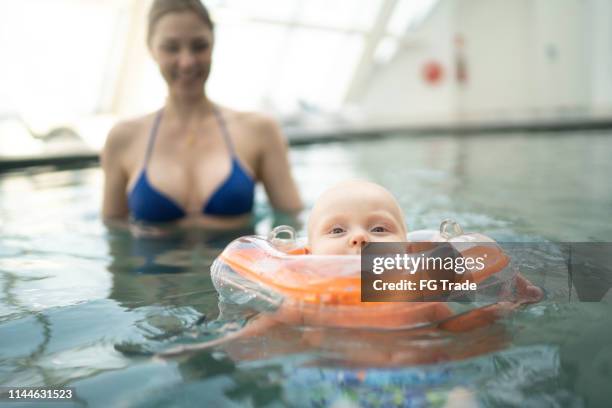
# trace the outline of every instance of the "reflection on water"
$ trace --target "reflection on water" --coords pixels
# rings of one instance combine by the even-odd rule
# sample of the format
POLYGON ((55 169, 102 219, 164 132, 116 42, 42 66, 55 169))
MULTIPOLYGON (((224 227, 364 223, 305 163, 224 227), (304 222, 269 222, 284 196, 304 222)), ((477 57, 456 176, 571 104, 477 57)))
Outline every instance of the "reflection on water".
MULTIPOLYGON (((81 170, 10 175, 0 179, 0 385, 74 385, 80 398, 74 406, 188 406, 197 405, 350 406, 442 406, 452 398, 489 406, 557 405, 564 406, 605 406, 609 400, 612 371, 610 293, 601 293, 602 303, 581 303, 578 285, 571 286, 558 256, 549 251, 531 250, 522 269, 527 276, 547 289, 547 301, 522 309, 493 326, 463 335, 434 333, 397 333, 393 336, 336 330, 322 331, 278 325, 260 335, 251 336, 177 360, 158 361, 150 354, 180 343, 208 341, 234 333, 255 317, 246 310, 221 310, 208 272, 212 261, 231 237, 194 231, 172 231, 160 238, 135 238, 128 231, 108 230, 99 222, 101 174, 98 168, 81 170), (396 364, 389 366, 387 357, 395 352, 396 364)), ((381 183, 397 194, 411 229, 434 228, 446 217, 457 219, 466 229, 483 232, 505 242, 538 241, 612 241, 612 227, 607 221, 612 204, 612 191, 607 180, 612 171, 610 135, 564 135, 402 138, 353 143, 304 146, 292 152, 296 175, 308 206, 329 183, 348 177, 366 177, 381 183)), ((258 190, 255 231, 265 234, 276 222, 258 190)), ((604 270, 593 263, 588 271, 595 276, 604 270)))

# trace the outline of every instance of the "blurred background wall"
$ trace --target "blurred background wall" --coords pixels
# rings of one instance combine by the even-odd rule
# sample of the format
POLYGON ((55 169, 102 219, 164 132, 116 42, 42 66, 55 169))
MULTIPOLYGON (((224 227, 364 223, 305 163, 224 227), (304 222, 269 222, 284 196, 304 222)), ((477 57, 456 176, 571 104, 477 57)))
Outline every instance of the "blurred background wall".
MULTIPOLYGON (((287 126, 395 124, 404 125, 435 123, 529 121, 540 118, 592 120, 612 117, 612 2, 603 0, 205 0, 217 25, 213 71, 208 86, 208 93, 215 101, 240 109, 262 110, 275 115, 287 126)), ((31 135, 44 135, 61 125, 73 129, 95 148, 101 146, 109 126, 118 118, 141 114, 162 106, 166 89, 145 47, 146 14, 150 0, 0 0, 0 47, 3 57, 0 66, 0 156, 31 135)))
POLYGON ((413 41, 404 43, 388 63, 372 67, 360 90, 351 100, 363 104, 365 110, 371 114, 394 118, 427 115, 433 118, 460 117, 491 119, 522 117, 610 114, 612 105, 612 2, 601 0, 588 1, 570 0, 553 1, 543 0, 455 0, 438 2, 430 17, 418 28, 404 37, 413 41), (439 78, 430 75, 430 81, 425 81, 428 65, 433 63, 440 68, 439 78))

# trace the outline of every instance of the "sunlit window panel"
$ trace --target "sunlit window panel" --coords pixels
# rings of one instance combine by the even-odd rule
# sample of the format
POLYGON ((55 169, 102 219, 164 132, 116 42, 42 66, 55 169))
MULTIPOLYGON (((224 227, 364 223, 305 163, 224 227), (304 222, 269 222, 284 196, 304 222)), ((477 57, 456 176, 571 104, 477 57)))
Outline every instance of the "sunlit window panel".
POLYGON ((373 58, 375 63, 379 65, 384 65, 389 63, 397 53, 399 47, 399 43, 397 39, 390 37, 384 37, 378 44, 375 50, 374 56, 373 58))
POLYGON ((167 87, 163 79, 155 62, 149 57, 140 71, 140 80, 138 84, 131 85, 131 90, 130 94, 133 98, 133 104, 127 112, 131 115, 135 115, 159 109, 163 106, 167 93, 167 87))
POLYGON ((278 73, 278 66, 285 43, 288 29, 281 26, 253 23, 248 24, 232 24, 220 25, 217 29, 212 71, 210 81, 207 89, 212 98, 240 109, 255 109, 260 106, 266 94, 273 85, 274 78, 278 73))
POLYGON ((28 116, 41 117, 46 115, 79 114, 95 112, 99 107, 101 89, 105 84, 105 78, 113 59, 112 48, 113 32, 119 19, 119 10, 102 2, 26 0, 17 2, 5 2, 0 5, 0 49, 5 57, 0 65, 0 88, 11 105, 2 107, 28 116))
POLYGON ((396 36, 400 36, 404 34, 409 30, 414 27, 427 17, 439 0, 399 0, 396 5, 391 18, 388 23, 387 30, 388 33, 396 36))
POLYGON ((299 12, 297 16, 297 21, 301 23, 322 26, 326 26, 345 29, 367 30, 371 28, 375 20, 381 6, 382 0, 303 0, 300 4, 299 12))
POLYGON ((284 110, 301 105, 308 104, 314 108, 327 109, 339 108, 344 96, 363 46, 363 36, 354 34, 346 34, 310 29, 294 29, 289 37, 282 53, 282 59, 279 65, 277 79, 272 88, 271 99, 284 110))
POLYGON ((288 21, 293 18, 295 12, 300 0, 219 0, 206 3, 211 9, 212 16, 221 22, 227 16, 245 17, 257 19, 264 19, 288 21))

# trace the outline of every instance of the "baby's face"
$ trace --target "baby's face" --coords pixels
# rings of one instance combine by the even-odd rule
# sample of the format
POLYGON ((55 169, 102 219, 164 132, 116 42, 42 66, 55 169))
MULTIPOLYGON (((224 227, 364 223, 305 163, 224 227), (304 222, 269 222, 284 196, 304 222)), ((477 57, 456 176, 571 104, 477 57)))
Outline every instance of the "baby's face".
POLYGON ((371 183, 363 182, 350 182, 329 190, 319 199, 312 212, 308 225, 309 252, 316 255, 337 255, 360 254, 363 247, 369 242, 406 242, 406 229, 400 208, 391 194, 381 187, 371 183))

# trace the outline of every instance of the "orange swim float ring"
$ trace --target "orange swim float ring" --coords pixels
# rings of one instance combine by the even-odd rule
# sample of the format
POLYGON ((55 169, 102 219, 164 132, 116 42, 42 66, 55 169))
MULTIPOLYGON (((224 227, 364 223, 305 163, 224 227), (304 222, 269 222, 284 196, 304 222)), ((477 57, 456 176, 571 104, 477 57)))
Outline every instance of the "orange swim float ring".
POLYGON ((504 301, 511 301, 512 293, 511 287, 518 271, 504 251, 490 238, 478 233, 464 233, 459 224, 447 219, 441 225, 439 231, 422 230, 408 234, 407 251, 420 252, 430 250, 433 243, 444 242, 450 244, 461 257, 482 257, 485 261, 481 270, 467 274, 462 277, 479 284, 469 303, 451 297, 448 302, 361 302, 361 260, 359 255, 309 255, 294 237, 292 229, 285 227, 275 229, 268 238, 253 236, 242 237, 231 242, 214 262, 211 272, 212 280, 222 301, 244 305, 262 312, 272 312, 277 320, 284 323, 308 326, 385 329, 403 329, 442 322, 475 309, 489 306, 504 301), (279 232, 289 233, 289 240, 280 240, 277 236, 279 232))

